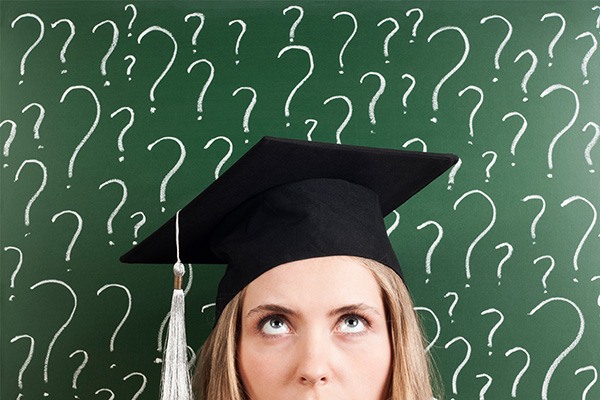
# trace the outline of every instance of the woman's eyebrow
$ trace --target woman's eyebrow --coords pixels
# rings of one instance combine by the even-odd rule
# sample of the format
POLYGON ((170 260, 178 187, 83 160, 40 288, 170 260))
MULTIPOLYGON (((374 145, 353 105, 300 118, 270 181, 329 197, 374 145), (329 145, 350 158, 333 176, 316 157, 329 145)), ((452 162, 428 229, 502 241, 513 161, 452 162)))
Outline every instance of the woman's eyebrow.
POLYGON ((365 312, 366 311, 375 313, 381 315, 377 309, 364 303, 356 303, 358 304, 353 304, 337 308, 329 312, 329 316, 334 316, 338 315, 351 313, 359 311, 365 312))
POLYGON ((273 312, 287 315, 298 316, 299 314, 298 312, 283 306, 275 304, 262 304, 250 310, 246 316, 246 318, 250 317, 252 314, 262 312, 273 312))

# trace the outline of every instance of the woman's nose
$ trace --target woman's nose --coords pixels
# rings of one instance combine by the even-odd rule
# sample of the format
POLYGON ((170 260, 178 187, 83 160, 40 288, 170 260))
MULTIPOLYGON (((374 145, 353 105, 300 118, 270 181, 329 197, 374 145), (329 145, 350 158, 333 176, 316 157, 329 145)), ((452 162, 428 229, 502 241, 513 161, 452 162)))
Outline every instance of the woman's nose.
POLYGON ((313 386, 326 384, 330 382, 332 378, 331 363, 331 353, 332 351, 329 334, 327 333, 317 333, 313 332, 307 334, 299 341, 296 355, 298 368, 297 373, 299 382, 303 385, 313 386))

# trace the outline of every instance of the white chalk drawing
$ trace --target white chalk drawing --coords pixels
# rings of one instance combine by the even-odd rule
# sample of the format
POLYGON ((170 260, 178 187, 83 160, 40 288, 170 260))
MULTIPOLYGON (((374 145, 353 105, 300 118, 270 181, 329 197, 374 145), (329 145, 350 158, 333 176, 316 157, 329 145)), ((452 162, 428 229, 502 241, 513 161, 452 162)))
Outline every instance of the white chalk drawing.
POLYGON ((243 126, 243 131, 246 133, 250 132, 249 123, 250 116, 253 109, 256 104, 257 100, 257 93, 253 88, 249 87, 240 87, 232 93, 232 96, 236 96, 241 90, 249 90, 252 94, 252 98, 244 114, 242 126, 243 126))
MULTIPOLYGON (((428 250, 426 256, 426 265, 425 270, 427 275, 431 275, 431 259, 434 251, 441 241, 444 233, 443 229, 441 225, 435 221, 429 220, 417 226, 417 230, 420 230, 427 226, 432 225, 437 228, 437 236, 428 250)), ((429 282, 429 278, 426 278, 425 284, 429 282)))
POLYGON ((386 229, 386 233, 388 237, 389 237, 398 226, 400 221, 400 214, 395 210, 393 210, 392 213, 394 216, 394 220, 392 224, 389 228, 386 229))
POLYGON ((593 148, 598 142, 600 138, 600 126, 594 122, 588 122, 582 130, 585 132, 588 128, 593 127, 595 131, 595 133, 593 137, 586 147, 584 154, 586 161, 590 168, 589 171, 590 173, 594 173, 596 169, 593 169, 593 162, 591 156, 591 152, 593 148))
MULTIPOLYGON (((69 27, 69 35, 65 41, 59 55, 59 58, 62 64, 66 64, 66 52, 69 45, 74 37, 76 32, 76 28, 73 22, 69 19, 63 18, 51 23, 51 28, 56 28, 59 24, 64 23, 69 27)), ((64 68, 61 72, 61 74, 64 74, 68 71, 64 68)))
POLYGON ((81 233, 83 226, 83 220, 80 214, 75 211, 71 210, 64 210, 52 216, 52 223, 54 223, 59 217, 63 215, 68 214, 74 215, 77 221, 77 228, 67 248, 65 255, 65 261, 71 261, 71 254, 74 246, 78 238, 81 233))
POLYGON ((492 313, 496 313, 497 314, 499 318, 490 331, 488 337, 487 345, 490 349, 491 350, 487 353, 490 357, 492 355, 493 339, 495 333, 502 324, 503 323, 505 318, 502 312, 498 310, 495 308, 491 308, 483 311, 481 313, 482 316, 485 315, 492 313))
POLYGON ((307 139, 308 141, 312 141, 312 134, 313 132, 316 128, 318 124, 318 121, 314 119, 306 119, 305 121, 305 125, 311 124, 309 131, 307 133, 307 139))
POLYGON ((115 287, 123 290, 127 296, 128 302, 126 311, 123 317, 111 335, 109 347, 110 352, 114 352, 114 343, 117 335, 122 327, 126 321, 130 313, 132 304, 132 299, 131 294, 128 288, 120 284, 113 283, 111 284, 107 284, 103 286, 97 291, 96 295, 98 296, 105 290, 110 287, 115 287))
POLYGON ((77 389, 77 381, 83 369, 87 364, 89 360, 89 357, 87 352, 83 350, 76 350, 69 355, 69 358, 74 358, 72 357, 78 354, 83 354, 83 358, 82 362, 75 371, 73 375, 72 382, 72 387, 73 389, 77 389))
POLYGON ((379 27, 385 23, 388 22, 392 23, 393 27, 389 34, 385 37, 383 47, 383 52, 385 59, 385 63, 389 63, 390 61, 388 60, 389 54, 389 43, 390 39, 394 36, 399 29, 400 28, 397 20, 391 17, 388 17, 378 22, 377 26, 379 27))
POLYGON ((308 56, 309 62, 309 69, 307 73, 304 77, 292 90, 288 96, 285 103, 284 112, 285 116, 288 117, 290 116, 290 109, 289 111, 291 101, 294 96, 296 92, 308 79, 312 74, 314 70, 314 63, 312 53, 308 47, 304 46, 290 45, 283 48, 278 54, 279 59, 285 53, 290 50, 298 50, 306 52, 308 56))
POLYGON ((521 379, 530 366, 530 356, 527 350, 521 347, 515 347, 510 349, 505 352, 505 357, 507 357, 518 351, 522 352, 526 355, 526 360, 525 364, 514 379, 513 384, 511 388, 511 395, 513 398, 517 398, 517 390, 521 379))
POLYGON ((497 276, 499 280, 498 285, 500 285, 500 281, 502 277, 503 267, 506 262, 510 259, 512 255, 514 250, 513 246, 509 243, 508 242, 504 242, 495 246, 496 251, 497 250, 501 248, 506 247, 507 249, 507 253, 498 264, 497 272, 497 276))
POLYGON ((351 100, 347 97, 342 95, 338 95, 330 97, 324 101, 324 105, 328 104, 330 101, 338 99, 338 100, 342 100, 347 104, 348 111, 344 120, 336 130, 336 143, 341 145, 341 134, 344 129, 347 125, 351 118, 353 113, 353 109, 351 100))
MULTIPOLYGON (((96 33, 96 30, 103 25, 107 24, 112 27, 113 31, 112 41, 111 42, 109 48, 103 58, 102 57, 100 68, 102 77, 107 77, 107 70, 106 65, 109 58, 114 51, 118 43, 119 37, 119 31, 118 27, 114 21, 110 20, 105 20, 95 25, 92 29, 92 33, 96 33)), ((103 86, 110 86, 110 81, 106 80, 103 86)))
POLYGON ((431 33, 427 40, 429 44, 432 39, 442 32, 452 30, 457 31, 460 35, 463 41, 464 47, 463 53, 458 63, 447 73, 443 77, 438 83, 435 87, 432 97, 432 105, 433 111, 437 111, 439 108, 438 100, 439 92, 444 84, 454 73, 460 69, 467 59, 470 51, 470 44, 468 38, 466 34, 461 28, 454 26, 444 26, 431 33))
POLYGON ((544 260, 549 260, 550 262, 550 267, 547 269, 542 278, 542 284, 544 288, 544 293, 547 293, 547 280, 549 276, 550 272, 551 273, 555 266, 555 261, 553 257, 549 255, 544 255, 537 258, 532 262, 535 266, 539 261, 544 260))
POLYGON ((123 381, 125 381, 131 378, 131 377, 138 376, 142 378, 142 382, 139 388, 132 398, 130 399, 133 400, 137 400, 139 397, 144 391, 147 384, 147 379, 145 375, 139 372, 134 372, 129 374, 123 378, 123 381))
POLYGON ((434 311, 429 308, 421 306, 417 306, 413 308, 416 311, 426 311, 431 314, 435 322, 436 326, 436 334, 435 334, 433 339, 429 343, 425 349, 425 353, 429 353, 431 349, 435 344, 439 338, 441 333, 441 326, 439 318, 437 316, 434 311))
POLYGON ((220 140, 225 141, 228 145, 228 150, 224 157, 220 160, 214 172, 215 180, 217 180, 219 176, 221 170, 223 166, 231 156, 233 152, 233 145, 232 141, 228 138, 224 136, 218 136, 209 140, 204 147, 204 149, 210 148, 215 141, 220 140))
POLYGON ((17 182, 19 179, 20 174, 24 166, 28 164, 33 164, 37 165, 41 168, 42 172, 42 180, 39 187, 27 204, 25 209, 24 220, 25 225, 28 226, 30 225, 30 214, 31 208, 34 203, 45 188, 47 183, 48 177, 47 168, 41 161, 33 159, 29 159, 22 162, 20 166, 15 175, 14 181, 17 182))
POLYGON ((418 138, 412 138, 403 143, 402 148, 406 148, 410 145, 414 143, 419 143, 421 146, 421 151, 423 152, 427 152, 427 145, 422 139, 418 138))
POLYGON ((584 333, 585 327, 585 321, 582 313, 579 307, 571 300, 560 297, 553 297, 542 301, 527 314, 530 316, 534 315, 539 310, 547 304, 558 301, 565 302, 573 307, 576 311, 578 315, 580 323, 576 337, 567 348, 562 351, 557 358, 553 361, 546 374, 543 381, 541 396, 543 400, 548 400, 548 395, 549 383, 553 376, 556 369, 562 361, 577 345, 580 341, 584 333))
POLYGON ((70 314, 68 318, 55 333, 48 347, 45 358, 44 363, 44 382, 48 383, 49 379, 49 372, 48 374, 50 356, 55 343, 58 338, 70 323, 76 311, 77 307, 77 297, 74 291, 68 284, 63 281, 54 279, 46 279, 48 280, 43 280, 31 286, 29 290, 33 290, 40 286, 51 284, 56 284, 60 285, 64 287, 68 290, 71 295, 73 299, 73 307, 70 314))
MULTIPOLYGON (((480 20, 480 24, 483 24, 487 22, 492 19, 499 19, 504 22, 507 26, 507 32, 505 36, 496 51, 494 57, 494 67, 496 70, 500 70, 500 65, 499 60, 503 50, 510 39, 512 35, 513 29, 512 25, 509 20, 504 17, 500 15, 491 15, 486 17, 485 17, 480 20)), ((495 77, 492 82, 496 82, 499 80, 495 77)))
POLYGON ((64 91, 60 99, 60 103, 64 102, 67 95, 75 90, 82 90, 86 91, 91 94, 92 97, 96 106, 96 112, 95 116, 94 121, 92 125, 84 137, 76 147, 69 161, 68 172, 68 177, 71 178, 73 177, 74 164, 77 157, 82 148, 95 130, 99 122, 101 113, 101 106, 98 98, 95 92, 90 88, 86 86, 82 85, 74 85, 76 86, 71 86, 64 91))
MULTIPOLYGON (((194 12, 194 13, 187 14, 184 18, 185 23, 189 22, 192 18, 198 18, 199 20, 199 24, 195 31, 194 32, 191 40, 192 46, 196 46, 198 37, 205 23, 205 15, 202 13, 198 12, 194 12)), ((196 50, 194 48, 193 53, 196 53, 196 50)))
POLYGON ((344 73, 343 68, 344 68, 343 57, 345 51, 348 45, 352 40, 356 34, 358 27, 358 23, 355 16, 351 13, 347 11, 342 11, 335 14, 332 18, 335 19, 340 16, 349 16, 353 23, 353 31, 344 43, 339 53, 339 57, 338 57, 340 69, 338 73, 342 74, 344 73))
POLYGON ((360 81, 361 85, 363 82, 365 77, 370 76, 376 76, 379 80, 379 87, 378 89, 372 98, 369 104, 369 119, 371 124, 374 125, 376 124, 375 109, 376 104, 380 97, 384 93, 386 86, 386 81, 384 77, 380 73, 376 72, 370 71, 361 76, 360 81))
POLYGON ((135 5, 133 4, 128 4, 124 6, 124 10, 126 11, 131 8, 132 15, 127 26, 128 31, 129 29, 128 37, 132 37, 132 33, 130 32, 137 17, 137 9, 135 5))
MULTIPOLYGON (((40 26, 40 31, 39 35, 35 41, 28 49, 24 54, 21 59, 20 64, 20 74, 22 78, 24 77, 25 73, 25 66, 27 59, 30 54, 34 49, 42 40, 44 36, 45 32, 45 27, 44 23, 40 17, 35 14, 31 13, 26 13, 18 16, 11 22, 11 28, 15 28, 16 23, 20 20, 24 18, 32 18, 36 20, 40 26)), ((22 80, 19 83, 20 86, 24 81, 22 80)))
MULTIPOLYGON (((112 236, 113 232, 113 228, 112 224, 114 219, 118 213, 124 205, 127 199, 128 194, 126 184, 122 180, 118 179, 111 179, 104 182, 100 185, 98 189, 100 190, 106 186, 110 184, 115 184, 121 187, 122 191, 121 198, 118 204, 113 210, 109 216, 107 220, 107 233, 112 236)), ((112 240, 109 244, 113 245, 112 240)))
MULTIPOLYGON (((479 95, 479 99, 477 103, 472 110, 469 116, 469 135, 474 138, 474 133, 473 122, 478 111, 482 105, 484 100, 484 94, 481 88, 473 85, 469 85, 458 93, 458 96, 461 97, 466 91, 471 90, 476 91, 479 95)), ((472 144, 471 140, 467 143, 472 144)))
POLYGON ((485 400, 485 395, 487 391, 491 385, 493 381, 493 379, 490 375, 483 373, 476 375, 476 378, 485 378, 486 382, 479 392, 479 400, 485 400))
MULTIPOLYGON (((189 65, 187 69, 187 73, 190 74, 193 68, 197 65, 201 63, 206 63, 209 67, 210 73, 206 81, 203 86, 198 98, 197 105, 197 110, 199 114, 203 113, 203 105, 204 97, 208 88, 213 80, 214 79, 215 69, 212 63, 208 60, 204 59, 199 60, 195 61, 189 65)), ((200 114, 197 119, 200 120, 203 118, 200 114)))
POLYGON ((482 154, 482 158, 484 158, 489 155, 493 156, 492 157, 491 160, 487 166, 485 171, 486 175, 486 177, 485 182, 488 183, 491 177, 491 176, 490 172, 492 167, 495 165, 497 158, 498 157, 496 152, 491 150, 487 151, 482 154))
POLYGON ((547 13, 543 15, 540 21, 544 21, 548 18, 558 18, 561 22, 560 28, 553 38, 548 46, 548 53, 550 60, 548 64, 549 67, 553 65, 552 61, 554 57, 554 48, 559 39, 561 38, 565 30, 566 26, 566 22, 563 16, 559 13, 551 12, 552 13, 547 13))
POLYGON ((555 146, 558 141, 574 124, 579 114, 580 107, 579 96, 574 90, 567 86, 560 84, 554 84, 549 87, 543 91, 539 96, 543 98, 547 95, 555 91, 560 90, 565 90, 573 94, 575 101, 575 109, 573 115, 567 125, 558 132, 553 138, 549 146, 548 151, 548 164, 549 172, 547 176, 552 179, 553 175, 552 173, 553 165, 553 154, 555 146))
POLYGON ((531 237, 533 240, 533 244, 535 244, 537 224, 543 215, 546 209, 546 204, 545 200, 542 196, 533 194, 535 195, 528 195, 522 199, 523 202, 527 202, 531 200, 541 200, 541 206, 540 210, 536 216, 533 220, 531 225, 530 232, 531 237))
MULTIPOLYGON (((402 75, 402 79, 409 79, 411 83, 410 83, 409 87, 403 95, 402 99, 402 103, 405 108, 408 108, 407 102, 409 96, 412 92, 416 84, 416 79, 410 74, 406 73, 402 75)), ((403 113, 406 113, 406 109, 405 112, 403 113)))
MULTIPOLYGON (((120 153, 124 153, 125 150, 123 142, 125 133, 133 126, 135 119, 135 114, 134 110, 130 107, 124 106, 111 113, 110 117, 113 118, 121 112, 125 111, 129 113, 129 120, 122 130, 118 137, 117 144, 118 149, 120 153)), ((120 162, 124 161, 124 156, 120 156, 119 159, 120 162)), ((128 74, 129 76, 129 71, 128 74)))
MULTIPOLYGON (((247 28, 246 24, 243 20, 237 19, 235 20, 229 21, 228 25, 231 26, 236 23, 239 24, 241 29, 236 41, 235 50, 235 55, 239 57, 239 51, 240 43, 245 33, 247 28)), ((235 62, 236 65, 239 64, 239 59, 236 59, 235 62)))
MULTIPOLYGON (((526 49, 517 55, 515 59, 514 58, 514 63, 518 62, 524 55, 529 55, 531 59, 531 63, 529 68, 525 74, 521 82, 521 87, 522 91, 526 94, 528 93, 527 86, 530 79, 533 74, 536 70, 538 62, 538 59, 535 53, 530 49, 526 49)), ((524 97, 522 102, 527 102, 529 98, 524 97)))
MULTIPOLYGON (((449 298, 447 297, 452 296, 454 298, 448 310, 448 316, 453 317, 454 314, 454 310, 459 300, 459 295, 455 292, 447 292, 444 296, 444 298, 449 298)), ((454 323, 454 322, 453 318, 450 323, 454 323)))
POLYGON ((285 15, 291 10, 296 10, 300 13, 290 28, 289 33, 289 43, 293 43, 295 39, 295 33, 296 29, 302 20, 304 15, 304 11, 302 7, 295 5, 291 5, 293 6, 289 6, 282 11, 283 15, 285 15))
MULTIPOLYGON (((511 143, 510 153, 514 158, 516 155, 516 148, 519 141, 527 129, 528 123, 525 117, 521 113, 514 111, 515 112, 510 112, 504 115, 502 119, 503 122, 506 122, 507 119, 513 117, 517 117, 521 119, 522 123, 520 128, 518 132, 511 143)), ((513 167, 517 164, 514 160, 511 164, 513 167)))
POLYGON ((587 400, 587 395, 598 379, 598 372, 597 370, 594 366, 590 365, 589 366, 583 367, 576 370, 574 374, 577 375, 582 372, 588 371, 592 371, 593 373, 593 378, 591 382, 587 385, 582 394, 581 400, 587 400))
MULTIPOLYGON (((186 155, 186 149, 183 143, 180 139, 174 137, 167 136, 160 138, 155 141, 147 146, 148 151, 152 151, 155 145, 162 141, 169 140, 174 141, 178 145, 180 149, 180 153, 179 158, 177 162, 165 176, 161 182, 159 195, 161 204, 162 203, 166 202, 166 191, 168 183, 172 176, 176 173, 183 163, 185 159, 186 155)), ((164 213, 164 206, 163 211, 164 213)))
MULTIPOLYGON (((146 223, 146 218, 145 214, 141 211, 140 211, 133 213, 130 217, 130 218, 134 218, 138 216, 141 216, 140 220, 134 225, 134 239, 137 239, 140 228, 146 223)), ((138 242, 134 240, 133 244, 136 245, 138 242)))
POLYGON ((23 262, 23 255, 22 251, 18 248, 13 246, 5 246, 3 251, 8 251, 10 250, 15 251, 18 253, 19 257, 18 262, 10 278, 10 288, 15 288, 15 283, 16 277, 20 270, 22 266, 23 262))
MULTIPOLYGON (((409 17, 411 14, 416 12, 419 15, 412 28, 411 34, 413 38, 416 38, 418 28, 424 17, 423 11, 419 8, 412 8, 405 13, 406 17, 409 17)), ((414 43, 414 39, 410 39, 409 43, 414 43)))
POLYGON ((19 370, 18 377, 18 385, 19 389, 23 390, 23 375, 25 371, 29 365, 33 356, 35 346, 35 342, 34 338, 29 335, 23 334, 25 335, 19 335, 14 337, 10 340, 10 344, 22 339, 26 338, 30 340, 29 352, 24 362, 19 370))
POLYGON ((33 107, 37 107, 38 111, 38 117, 33 128, 34 135, 34 139, 39 140, 40 138, 39 130, 42 122, 43 122, 46 113, 45 109, 41 104, 37 103, 31 103, 23 108, 21 112, 21 113, 25 113, 25 112, 33 107))
POLYGON ((452 380, 452 394, 458 394, 457 385, 458 376, 464 367, 468 362, 470 358, 472 350, 471 351, 471 346, 467 339, 461 336, 459 336, 452 339, 445 344, 445 349, 446 349, 453 344, 461 340, 465 344, 466 348, 465 358, 461 362, 456 369, 453 375, 452 380))
POLYGON ((589 205, 593 213, 593 217, 589 226, 584 235, 580 241, 577 247, 573 257, 573 267, 576 272, 579 269, 578 262, 579 255, 585 242, 589 236, 595 225, 597 220, 597 211, 594 205, 587 199, 579 195, 575 195, 568 198, 563 201, 560 205, 564 207, 570 204, 575 201, 581 201, 589 205))
POLYGON ((585 55, 582 61, 581 68, 582 73, 585 79, 583 82, 583 85, 587 85, 589 83, 588 76, 588 65, 589 61, 596 51, 598 47, 598 42, 595 36, 590 32, 584 32, 576 37, 576 41, 577 40, 584 37, 589 37, 592 41, 592 45, 588 51, 585 55))
POLYGON ((132 55, 128 55, 124 57, 124 61, 125 61, 129 60, 130 62, 128 66, 127 67, 126 73, 128 77, 129 82, 130 81, 132 80, 131 75, 132 70, 136 62, 136 57, 132 55))

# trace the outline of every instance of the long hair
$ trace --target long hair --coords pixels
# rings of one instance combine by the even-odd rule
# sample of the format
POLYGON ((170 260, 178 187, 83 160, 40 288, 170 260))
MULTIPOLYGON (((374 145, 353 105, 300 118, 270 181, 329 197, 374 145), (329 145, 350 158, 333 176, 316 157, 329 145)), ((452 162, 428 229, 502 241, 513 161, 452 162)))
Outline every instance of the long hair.
MULTIPOLYGON (((392 349, 391 378, 387 396, 387 400, 432 400, 433 396, 432 382, 437 383, 430 359, 424 350, 425 343, 421 327, 408 291, 400 277, 388 267, 373 260, 352 256, 349 257, 371 271, 381 289, 392 349)), ((200 350, 192 384, 196 400, 248 400, 237 370, 237 344, 239 336, 241 312, 245 292, 243 288, 228 304, 223 311, 213 330, 200 350)))

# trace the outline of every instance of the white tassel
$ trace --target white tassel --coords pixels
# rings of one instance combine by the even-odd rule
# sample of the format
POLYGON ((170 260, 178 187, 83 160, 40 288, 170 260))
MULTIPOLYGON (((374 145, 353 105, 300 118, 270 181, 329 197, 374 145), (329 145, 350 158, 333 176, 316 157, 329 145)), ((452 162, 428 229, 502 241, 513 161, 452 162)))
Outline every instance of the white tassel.
POLYGON ((184 292, 182 289, 182 278, 185 272, 185 267, 180 260, 179 247, 179 210, 176 215, 176 239, 177 261, 174 265, 173 270, 175 276, 174 289, 171 306, 169 326, 167 337, 167 341, 164 352, 161 385, 161 400, 193 400, 190 375, 188 367, 186 334, 185 329, 185 303, 184 292))
MULTIPOLYGON (((180 288, 174 290, 172 300, 168 333, 166 346, 164 351, 163 362, 161 386, 161 400, 193 400, 190 375, 188 367, 186 335, 185 328, 185 308, 184 291, 180 288)), ((185 269, 184 265, 179 262, 175 264, 174 271, 179 265, 182 272, 178 279, 180 279, 185 269)))

